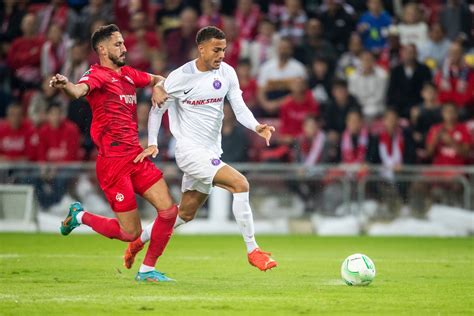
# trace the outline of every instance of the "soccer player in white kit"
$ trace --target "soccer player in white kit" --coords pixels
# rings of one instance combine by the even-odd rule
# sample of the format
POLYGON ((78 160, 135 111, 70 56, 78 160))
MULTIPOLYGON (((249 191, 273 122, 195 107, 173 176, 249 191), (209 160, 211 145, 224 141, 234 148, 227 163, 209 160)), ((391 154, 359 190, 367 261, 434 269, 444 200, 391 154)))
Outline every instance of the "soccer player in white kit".
MULTIPOLYGON (((198 58, 187 63, 172 72, 166 80, 164 87, 170 99, 161 107, 155 106, 150 111, 148 126, 148 147, 134 160, 138 162, 149 156, 157 157, 158 151, 157 137, 163 114, 168 111, 171 131, 176 140, 175 156, 177 165, 184 173, 182 181, 182 196, 175 228, 193 219, 197 211, 207 199, 214 185, 225 189, 233 193, 232 210, 246 244, 249 263, 263 271, 276 267, 278 263, 270 257, 271 254, 261 250, 255 241, 253 216, 249 202, 249 183, 241 173, 219 159, 222 153, 221 144, 221 131, 223 116, 224 97, 227 98, 239 122, 265 139, 268 146, 274 127, 259 123, 244 103, 235 70, 223 61, 226 44, 225 34, 218 28, 210 26, 201 29, 196 36, 199 54, 198 58)), ((130 244, 125 254, 125 266, 130 267, 137 252, 143 248, 143 244, 148 240, 149 233, 146 227, 140 238, 130 244)))

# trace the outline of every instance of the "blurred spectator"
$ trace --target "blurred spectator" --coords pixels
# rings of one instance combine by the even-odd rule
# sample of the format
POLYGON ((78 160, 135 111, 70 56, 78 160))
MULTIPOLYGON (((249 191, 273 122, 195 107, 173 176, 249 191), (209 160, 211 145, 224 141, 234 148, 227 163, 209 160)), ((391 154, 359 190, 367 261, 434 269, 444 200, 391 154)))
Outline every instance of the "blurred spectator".
POLYGON ((329 100, 331 86, 332 76, 332 72, 328 61, 322 58, 315 58, 311 65, 311 72, 309 80, 309 83, 313 96, 318 102, 323 103, 329 100))
POLYGON ((251 74, 251 67, 249 59, 241 59, 238 64, 236 70, 239 81, 240 87, 242 91, 242 96, 245 103, 254 114, 257 107, 258 106, 257 101, 257 82, 255 78, 251 74))
POLYGON ((346 123, 346 128, 342 135, 340 146, 341 153, 340 151, 341 162, 345 164, 365 164, 368 152, 369 140, 369 134, 368 129, 364 126, 364 122, 361 113, 357 111, 351 111, 347 114, 346 123))
POLYGON ((458 112, 456 106, 452 104, 445 104, 442 109, 442 115, 443 123, 432 126, 429 131, 426 144, 428 156, 432 157, 433 165, 450 165, 457 166, 464 165, 469 152, 470 136, 465 124, 458 123, 458 112))
MULTIPOLYGON (((128 27, 130 27, 130 22, 131 18, 135 13, 140 12, 144 12, 146 13, 151 11, 150 4, 149 6, 150 1, 146 0, 113 0, 113 6, 115 19, 115 23, 119 28, 122 32, 127 33, 132 30, 128 27)), ((149 29, 149 23, 145 23, 147 24, 147 29, 149 29)), ((148 21, 148 17, 146 20, 148 21)))
POLYGON ((409 118, 411 108, 422 101, 421 92, 424 82, 431 82, 431 72, 429 68, 417 61, 417 50, 415 44, 409 44, 402 48, 401 56, 402 64, 391 69, 387 98, 387 103, 391 106, 395 107, 400 117, 409 118))
POLYGON ((306 14, 302 7, 300 0, 285 0, 285 6, 281 14, 278 19, 280 36, 290 38, 294 45, 298 45, 302 43, 304 35, 304 30, 307 19, 306 14))
POLYGON ((21 105, 14 103, 8 106, 7 111, 7 115, 5 119, 0 121, 0 161, 25 161, 34 159, 34 151, 31 144, 33 133, 33 128, 29 122, 23 118, 22 109, 21 105))
POLYGON ((40 64, 41 76, 43 77, 58 73, 65 62, 67 52, 68 52, 70 44, 67 38, 63 35, 63 31, 60 25, 54 23, 49 26, 46 40, 41 48, 40 64))
POLYGON ((310 18, 306 24, 304 39, 301 45, 297 46, 295 52, 295 58, 297 59, 306 65, 310 65, 310 64, 315 57, 325 58, 332 62, 337 59, 337 55, 336 51, 330 42, 324 39, 324 33, 323 27, 320 20, 316 18, 310 18))
POLYGON ((324 0, 325 5, 323 6, 319 16, 324 29, 325 30, 324 35, 327 40, 335 46, 339 54, 347 50, 347 44, 351 33, 355 27, 353 17, 344 9, 345 1, 343 0, 324 0))
POLYGON ((223 152, 222 156, 222 160, 226 162, 246 162, 248 159, 248 152, 249 142, 246 130, 237 122, 234 114, 232 109, 229 104, 225 103, 224 108, 224 116, 222 128, 222 148, 223 152))
POLYGON ((47 115, 47 122, 39 129, 39 148, 38 157, 40 161, 57 162, 66 162, 79 160, 79 131, 76 125, 70 121, 64 118, 64 112, 61 108, 61 104, 53 103, 49 105, 47 115))
POLYGON ((168 37, 169 33, 177 30, 181 26, 182 18, 182 13, 185 7, 185 6, 182 0, 164 0, 162 6, 156 13, 155 22, 158 27, 162 37, 168 37))
POLYGON ((41 47, 44 41, 42 37, 36 35, 36 18, 34 14, 29 13, 23 16, 21 24, 22 36, 14 40, 9 50, 7 59, 9 67, 12 69, 13 76, 13 80, 12 84, 13 88, 18 88, 22 90, 33 87, 38 85, 41 79, 40 72, 40 63, 41 47))
POLYGON ((95 29, 94 29, 89 33, 84 30, 90 30, 93 23, 98 20, 102 20, 108 22, 116 20, 113 14, 113 9, 111 5, 108 1, 102 0, 90 0, 88 5, 84 7, 81 11, 72 36, 75 39, 90 41, 90 36, 95 29))
POLYGON ((472 23, 472 14, 467 6, 463 0, 447 0, 445 7, 441 10, 439 19, 441 24, 446 31, 447 36, 450 40, 463 39, 470 39, 471 35, 472 23))
POLYGON ((164 36, 164 43, 163 47, 166 51, 167 55, 168 69, 174 69, 182 65, 190 59, 190 52, 195 48, 195 39, 198 29, 198 13, 193 9, 187 8, 181 11, 179 18, 179 27, 168 31, 164 36))
POLYGON ((244 41, 239 37, 239 33, 234 18, 224 18, 224 26, 223 30, 226 35, 226 48, 224 60, 226 62, 234 68, 237 66, 239 60, 248 56, 249 49, 248 48, 248 41, 244 41))
POLYGON ((380 52, 385 45, 389 27, 392 23, 392 17, 385 11, 381 0, 368 0, 367 3, 368 11, 361 16, 358 23, 357 28, 362 37, 364 46, 367 49, 371 51, 380 52))
MULTIPOLYGON (((441 105, 438 101, 438 95, 435 86, 430 82, 425 83, 421 92, 422 97, 423 101, 418 107, 412 108, 411 115, 412 118, 411 121, 414 122, 415 136, 414 136, 416 144, 421 144, 417 147, 425 148, 424 144, 426 143, 426 136, 428 132, 433 125, 441 122, 441 105)), ((424 158, 424 154, 423 156, 420 158, 424 158)))
POLYGON ((38 22, 39 20, 38 34, 42 36, 46 37, 49 32, 50 27, 54 24, 58 25, 60 29, 64 32, 68 34, 73 34, 74 26, 77 22, 78 17, 74 10, 70 9, 64 0, 51 0, 50 3, 38 10, 37 14, 38 22))
POLYGON ((14 0, 5 0, 0 3, 0 56, 3 56, 8 50, 9 43, 19 36, 21 36, 22 32, 20 27, 22 19, 26 12, 25 8, 25 4, 14 0))
POLYGON ((221 4, 221 0, 201 0, 201 15, 198 20, 199 29, 206 26, 215 26, 222 29, 224 25, 223 17, 220 13, 221 4))
POLYGON ((74 42, 71 47, 66 57, 64 64, 60 73, 66 76, 72 82, 77 82, 82 76, 89 68, 89 64, 87 59, 88 49, 88 43, 82 42, 74 42))
POLYGON ((145 102, 139 102, 137 105, 137 116, 138 134, 139 142, 143 149, 148 147, 148 118, 150 107, 149 103, 145 102))
POLYGON ((260 20, 262 16, 259 5, 252 0, 237 0, 237 8, 234 15, 236 22, 237 29, 239 33, 239 37, 244 40, 253 40, 257 34, 257 30, 260 20))
POLYGON ((293 47, 290 39, 283 38, 279 41, 278 48, 278 57, 269 60, 262 65, 258 79, 258 96, 259 102, 267 117, 268 116, 277 116, 284 97, 288 94, 290 82, 296 78, 306 78, 306 70, 303 64, 299 62, 292 57, 293 53, 293 47))
POLYGON ((419 6, 417 3, 407 3, 404 8, 403 19, 402 23, 398 23, 398 30, 400 38, 401 45, 415 44, 418 50, 423 46, 424 46, 428 38, 428 27, 426 23, 422 19, 422 18, 419 6))
POLYGON ((452 42, 448 55, 442 67, 435 76, 435 82, 438 89, 440 102, 444 103, 449 102, 456 104, 460 108, 464 108, 461 114, 465 114, 473 105, 474 99, 474 72, 467 66, 463 57, 463 48, 461 44, 457 42, 452 42))
POLYGON ((259 24, 258 29, 258 33, 254 41, 250 42, 249 51, 249 57, 251 61, 252 69, 252 75, 256 77, 258 73, 262 64, 271 59, 276 57, 277 53, 277 47, 279 39, 278 33, 275 30, 275 26, 270 20, 266 19, 262 19, 259 24))
POLYGON ((376 139, 374 148, 377 152, 370 158, 376 158, 371 161, 375 163, 380 163, 387 169, 383 171, 383 176, 388 179, 393 179, 394 171, 399 171, 403 164, 411 164, 415 162, 415 148, 409 132, 401 127, 398 114, 395 109, 389 109, 384 113, 383 124, 383 129, 376 139))
POLYGON ((341 134, 346 129, 346 119, 349 112, 354 111, 361 111, 360 105, 355 98, 351 95, 349 93, 346 81, 340 80, 336 80, 332 85, 331 94, 331 98, 327 104, 325 104, 323 112, 324 121, 329 140, 334 144, 339 143, 341 134))
POLYGON ((419 53, 419 61, 426 64, 434 72, 443 65, 443 62, 448 53, 451 42, 445 37, 445 33, 443 28, 440 23, 433 23, 430 29, 429 38, 425 44, 420 48, 419 53))
POLYGON ((319 116, 320 112, 320 107, 318 102, 316 101, 308 87, 306 81, 302 78, 296 78, 290 84, 291 94, 282 103, 280 111, 280 140, 284 143, 291 144, 303 133, 303 124, 305 117, 312 116, 319 116))
POLYGON ((360 65, 360 54, 364 48, 362 44, 362 39, 358 33, 351 33, 349 40, 349 50, 341 55, 337 64, 336 74, 339 78, 343 79, 347 79, 360 65))
POLYGON ((27 114, 28 118, 37 129, 46 121, 46 115, 49 105, 53 103, 60 104, 63 110, 67 107, 67 102, 64 96, 58 90, 53 88, 49 86, 50 76, 43 78, 41 85, 41 89, 34 91, 28 101, 27 106, 27 114))
POLYGON ((124 39, 127 50, 127 64, 134 68, 143 70, 144 71, 149 71, 150 67, 151 56, 156 53, 160 46, 156 33, 152 31, 148 31, 146 25, 146 16, 145 12, 136 12, 131 16, 130 27, 131 32, 124 39))
POLYGON ((350 93, 355 96, 362 108, 363 113, 366 118, 371 119, 375 118, 384 112, 385 108, 385 98, 388 78, 386 72, 381 68, 375 65, 375 60, 374 55, 370 52, 366 51, 361 54, 361 67, 349 77, 348 85, 350 93))
POLYGON ((389 30, 388 35, 386 46, 382 50, 379 56, 377 63, 378 65, 387 71, 394 67, 398 66, 400 63, 400 53, 401 49, 400 38, 398 32, 396 28, 391 27, 389 30))

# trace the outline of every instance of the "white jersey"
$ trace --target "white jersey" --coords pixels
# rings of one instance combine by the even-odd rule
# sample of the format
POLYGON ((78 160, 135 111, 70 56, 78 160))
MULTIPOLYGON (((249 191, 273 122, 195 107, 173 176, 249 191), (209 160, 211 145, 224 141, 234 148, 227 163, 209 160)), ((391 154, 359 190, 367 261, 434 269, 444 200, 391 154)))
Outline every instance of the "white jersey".
POLYGON ((170 97, 163 107, 152 109, 149 122, 149 145, 156 145, 157 133, 156 120, 153 116, 154 110, 159 118, 168 109, 171 132, 176 139, 176 152, 188 150, 194 148, 206 148, 220 157, 222 153, 221 144, 221 132, 223 115, 224 98, 227 97, 239 122, 248 128, 254 130, 258 124, 254 117, 243 101, 236 72, 231 66, 222 61, 220 69, 203 72, 199 71, 196 66, 196 60, 192 60, 170 73, 165 82, 164 87, 170 97))

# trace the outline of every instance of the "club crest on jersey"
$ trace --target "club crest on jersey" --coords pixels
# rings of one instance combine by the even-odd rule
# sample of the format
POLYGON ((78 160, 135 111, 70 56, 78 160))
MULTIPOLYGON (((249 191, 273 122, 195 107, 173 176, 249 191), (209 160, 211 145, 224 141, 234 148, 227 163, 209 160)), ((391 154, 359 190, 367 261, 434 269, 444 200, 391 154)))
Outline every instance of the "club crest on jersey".
POLYGON ((221 162, 221 160, 217 158, 213 158, 215 159, 211 159, 211 164, 214 166, 218 166, 221 162))
POLYGON ((217 78, 215 78, 213 83, 213 87, 217 90, 221 88, 222 84, 217 78))
POLYGON ((117 193, 115 198, 117 198, 115 199, 119 202, 122 202, 124 199, 124 195, 121 193, 117 193))

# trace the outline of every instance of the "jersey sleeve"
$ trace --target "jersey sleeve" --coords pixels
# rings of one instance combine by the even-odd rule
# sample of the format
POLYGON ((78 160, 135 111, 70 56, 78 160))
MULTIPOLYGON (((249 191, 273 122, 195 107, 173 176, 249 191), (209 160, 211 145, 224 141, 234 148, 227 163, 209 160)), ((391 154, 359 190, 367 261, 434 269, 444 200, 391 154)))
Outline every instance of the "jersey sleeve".
POLYGON ((100 89, 102 86, 103 81, 100 75, 96 69, 91 68, 83 74, 83 76, 79 79, 78 84, 81 83, 88 85, 89 89, 88 93, 89 95, 92 91, 96 89, 100 89))
POLYGON ((226 67, 227 69, 227 75, 229 78, 229 90, 227 94, 227 97, 229 100, 237 98, 242 96, 242 92, 240 88, 240 86, 237 75, 235 71, 232 67, 226 67))
POLYGON ((130 76, 134 83, 137 88, 141 88, 145 87, 149 85, 151 81, 151 75, 145 72, 140 71, 135 69, 131 67, 127 67, 127 71, 129 76, 130 76))
POLYGON ((177 71, 179 70, 175 71, 171 72, 164 82, 164 86, 165 90, 170 97, 175 99, 179 97, 183 90, 183 86, 180 82, 180 77, 177 71))

